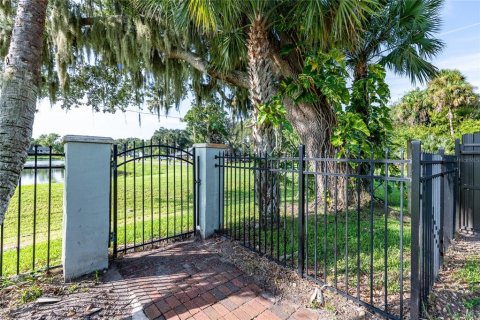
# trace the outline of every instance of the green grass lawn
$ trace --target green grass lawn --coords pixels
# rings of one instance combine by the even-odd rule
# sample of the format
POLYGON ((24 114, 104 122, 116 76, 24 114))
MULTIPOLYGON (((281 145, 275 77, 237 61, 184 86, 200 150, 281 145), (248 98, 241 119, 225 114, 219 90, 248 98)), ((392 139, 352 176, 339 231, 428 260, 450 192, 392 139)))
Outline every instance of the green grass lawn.
POLYGON ((2 275, 7 276, 17 273, 17 262, 19 272, 41 269, 48 265, 53 266, 61 264, 61 242, 63 206, 63 184, 56 183, 51 185, 50 193, 48 184, 39 184, 36 188, 32 185, 25 185, 17 189, 10 203, 1 229, 2 249, 3 253, 1 257, 2 275), (48 244, 48 233, 49 219, 50 221, 50 248, 48 244), (36 192, 36 202, 34 201, 36 192))
POLYGON ((118 170, 117 213, 117 239, 119 247, 128 244, 138 244, 153 239, 166 238, 193 231, 193 167, 179 161, 166 163, 165 160, 150 162, 150 158, 144 162, 128 163, 126 167, 120 166, 118 170))
POLYGON ((455 277, 459 280, 463 282, 468 284, 469 290, 473 292, 480 291, 480 258, 470 257, 466 260, 465 264, 461 269, 456 270, 455 277))

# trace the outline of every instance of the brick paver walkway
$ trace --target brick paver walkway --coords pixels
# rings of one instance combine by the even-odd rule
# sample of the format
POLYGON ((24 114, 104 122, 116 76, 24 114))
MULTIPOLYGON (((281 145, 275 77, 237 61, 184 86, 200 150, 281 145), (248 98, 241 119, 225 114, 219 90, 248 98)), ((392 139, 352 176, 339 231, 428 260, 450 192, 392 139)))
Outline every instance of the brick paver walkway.
POLYGON ((189 241, 174 244, 164 249, 153 251, 129 254, 117 261, 116 265, 125 282, 135 298, 136 302, 148 319, 284 319, 317 319, 318 315, 315 311, 294 304, 286 300, 279 300, 256 285, 252 279, 230 263, 223 261, 219 255, 209 248, 208 243, 189 241))

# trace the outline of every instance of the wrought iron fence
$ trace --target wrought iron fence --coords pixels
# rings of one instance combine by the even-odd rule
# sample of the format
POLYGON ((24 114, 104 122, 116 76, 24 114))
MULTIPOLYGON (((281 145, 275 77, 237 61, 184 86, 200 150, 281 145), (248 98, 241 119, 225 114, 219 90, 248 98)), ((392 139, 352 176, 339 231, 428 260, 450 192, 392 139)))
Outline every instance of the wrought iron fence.
POLYGON ((119 146, 114 145, 112 159, 112 194, 110 231, 114 257, 120 252, 124 253, 157 243, 161 241, 190 236, 195 232, 196 218, 196 164, 195 151, 184 150, 176 147, 157 144, 150 141, 149 145, 145 143, 119 146))
POLYGON ((64 153, 54 153, 51 147, 42 147, 36 146, 30 151, 15 193, 7 210, 4 221, 0 226, 0 277, 41 270, 47 270, 61 265, 61 256, 62 240, 61 236, 63 213, 62 209, 63 199, 64 153))
POLYGON ((456 146, 457 154, 459 154, 460 159, 459 163, 461 175, 459 195, 459 213, 457 219, 457 226, 463 231, 470 233, 480 233, 480 133, 475 133, 473 134, 466 134, 462 136, 462 143, 457 141, 456 146))
POLYGON ((412 307, 413 320, 420 315, 420 306, 438 273, 442 254, 453 234, 456 192, 457 156, 422 154, 419 145, 412 150, 412 159, 405 159, 403 152, 395 156, 386 153, 383 159, 364 159, 335 154, 318 157, 306 157, 302 145, 298 155, 275 157, 263 155, 236 155, 221 153, 217 156, 217 166, 221 172, 219 209, 221 225, 219 232, 229 238, 239 241, 246 247, 282 265, 297 270, 299 274, 328 287, 378 314, 390 319, 404 319, 412 307), (408 167, 412 173, 407 175, 408 167))
POLYGON ((239 241, 245 246, 283 265, 297 270, 300 274, 321 284, 326 284, 336 291, 382 315, 392 318, 402 318, 407 308, 403 301, 408 298, 410 284, 408 274, 410 251, 410 226, 405 204, 407 185, 410 181, 406 174, 406 166, 410 162, 402 157, 397 159, 375 159, 358 159, 327 155, 317 158, 305 157, 303 145, 296 157, 240 156, 219 153, 217 165, 223 173, 220 192, 224 194, 219 204, 223 217, 223 223, 220 232, 228 237, 239 241))
POLYGON ((412 280, 412 295, 411 316, 414 320, 420 316, 428 300, 428 296, 437 277, 443 262, 443 256, 456 230, 455 222, 456 218, 459 174, 458 167, 458 147, 455 155, 446 156, 442 149, 436 154, 422 152, 420 142, 412 142, 412 192, 411 201, 412 223, 412 265, 411 270, 412 280))

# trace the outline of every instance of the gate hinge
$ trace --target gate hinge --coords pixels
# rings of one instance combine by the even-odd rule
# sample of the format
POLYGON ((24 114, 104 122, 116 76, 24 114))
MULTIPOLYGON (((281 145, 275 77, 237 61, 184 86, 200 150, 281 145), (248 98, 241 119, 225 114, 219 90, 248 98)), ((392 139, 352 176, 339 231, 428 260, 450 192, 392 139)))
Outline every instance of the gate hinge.
POLYGON ((200 179, 196 179, 195 181, 195 185, 196 184, 200 185, 201 184, 201 180, 200 179))
POLYGON ((112 242, 116 242, 116 236, 115 232, 111 232, 110 235, 110 241, 112 242))

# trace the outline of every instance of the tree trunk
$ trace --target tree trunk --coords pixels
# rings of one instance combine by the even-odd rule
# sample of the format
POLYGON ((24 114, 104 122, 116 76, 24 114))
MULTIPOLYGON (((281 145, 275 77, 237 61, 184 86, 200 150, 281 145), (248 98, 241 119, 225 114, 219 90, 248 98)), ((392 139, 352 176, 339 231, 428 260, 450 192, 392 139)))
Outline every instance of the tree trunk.
MULTIPOLYGON (((333 110, 326 100, 322 99, 316 104, 310 104, 304 103, 296 104, 288 97, 284 97, 284 103, 287 108, 287 115, 288 119, 292 124, 299 135, 302 142, 305 146, 307 158, 333 158, 335 151, 331 143, 331 139, 334 128, 336 124, 336 117, 333 110)), ((306 171, 328 172, 328 177, 320 175, 316 175, 316 198, 319 206, 326 204, 329 209, 344 210, 347 203, 346 198, 348 192, 348 203, 350 204, 356 201, 355 189, 348 186, 347 181, 344 177, 336 177, 332 174, 339 174, 346 173, 346 167, 345 163, 330 161, 318 161, 308 160, 306 163, 306 171)))
MULTIPOLYGON (((355 112, 361 116, 364 122, 368 125, 370 116, 370 103, 368 93, 367 82, 364 80, 362 90, 364 94, 356 99, 353 99, 352 104, 355 112)), ((352 199, 359 202, 361 206, 365 205, 370 199, 370 187, 371 181, 364 179, 360 183, 358 192, 353 192, 353 196, 352 199)), ((361 81, 368 77, 368 66, 367 59, 365 58, 359 61, 355 66, 354 71, 354 78, 352 86, 356 85, 358 81, 361 81)), ((375 132, 368 139, 371 145, 380 145, 380 139, 383 139, 375 132)), ((365 164, 361 164, 358 173, 365 176, 369 174, 370 168, 365 164)), ((367 159, 371 156, 370 152, 361 151, 357 156, 362 159, 367 159)))
MULTIPOLYGON (((280 181, 278 173, 268 170, 274 167, 274 161, 267 159, 273 155, 275 136, 275 129, 269 125, 265 126, 257 124, 253 127, 252 134, 254 138, 254 144, 255 154, 258 158, 256 162, 256 166, 262 169, 255 172, 255 190, 257 197, 257 202, 259 210, 260 227, 266 229, 276 225, 279 218, 280 210, 280 181)), ((256 119, 259 115, 254 112, 254 116, 256 119)))
MULTIPOLYGON (((271 156, 275 148, 275 129, 270 121, 259 122, 259 107, 268 103, 273 97, 276 91, 274 84, 274 79, 273 64, 269 58, 270 48, 267 30, 265 27, 262 17, 257 16, 250 27, 248 42, 248 59, 249 87, 250 99, 254 108, 253 114, 255 121, 255 125, 252 131, 254 143, 254 153, 262 158, 271 156)), ((260 160, 256 163, 267 170, 257 170, 255 174, 257 201, 259 206, 260 226, 266 229, 276 222, 279 216, 280 200, 280 187, 278 174, 268 170, 272 164, 271 161, 260 160)))
POLYGON ((331 154, 335 151, 331 144, 331 136, 336 123, 335 113, 325 100, 317 102, 319 104, 313 104, 301 103, 297 104, 290 98, 286 96, 283 100, 287 110, 287 117, 299 135, 302 142, 305 145, 307 157, 319 157, 325 154, 331 154))
POLYGON ((30 142, 39 88, 41 59, 44 35, 45 17, 48 0, 18 0, 17 11, 9 49, 5 62, 2 86, 0 90, 0 223, 2 223, 10 200, 15 190, 27 156, 27 152, 30 142))
MULTIPOLYGON (((356 99, 353 101, 353 105, 355 112, 361 115, 363 120, 367 123, 369 115, 369 108, 368 103, 369 105, 367 89, 365 86, 363 89, 364 93, 361 98, 356 99)), ((354 71, 354 75, 353 86, 359 81, 365 79, 368 75, 368 66, 366 62, 359 62, 355 67, 354 71)))
POLYGON ((454 136, 453 119, 453 114, 451 108, 450 110, 450 107, 447 115, 447 119, 448 117, 449 123, 450 133, 453 138, 454 136))

